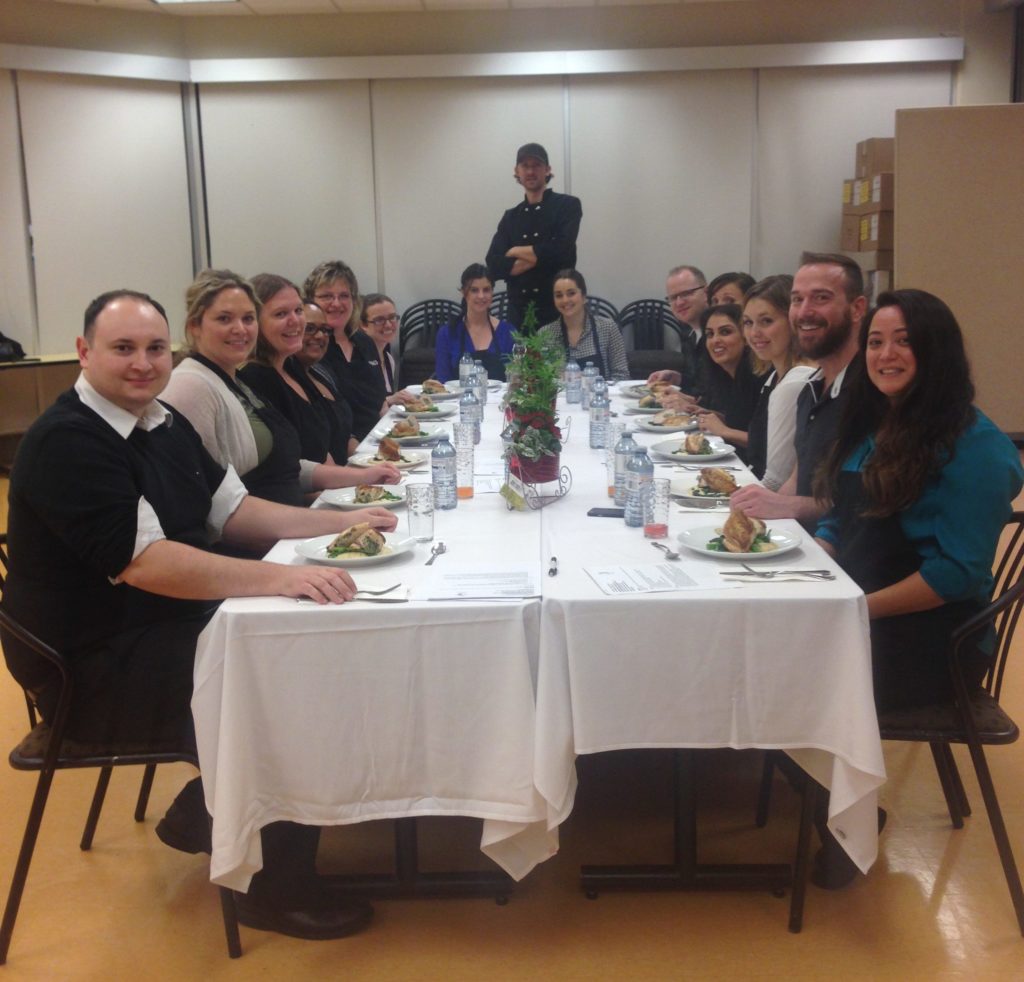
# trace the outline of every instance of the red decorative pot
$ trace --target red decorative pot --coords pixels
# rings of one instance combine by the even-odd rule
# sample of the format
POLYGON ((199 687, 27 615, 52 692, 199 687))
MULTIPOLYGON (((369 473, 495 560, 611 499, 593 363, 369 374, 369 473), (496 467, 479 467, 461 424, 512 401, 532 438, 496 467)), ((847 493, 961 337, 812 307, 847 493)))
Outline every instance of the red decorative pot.
POLYGON ((510 471, 526 483, 537 484, 558 480, 560 467, 560 457, 544 455, 536 461, 513 456, 510 460, 510 471))

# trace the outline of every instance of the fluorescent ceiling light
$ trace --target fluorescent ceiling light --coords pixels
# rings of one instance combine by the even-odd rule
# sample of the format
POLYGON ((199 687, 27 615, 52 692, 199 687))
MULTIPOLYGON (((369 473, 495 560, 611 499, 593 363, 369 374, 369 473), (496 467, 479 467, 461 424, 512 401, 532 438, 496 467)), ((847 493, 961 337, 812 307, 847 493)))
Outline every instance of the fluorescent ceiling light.
POLYGON ((149 0, 156 5, 187 4, 212 3, 237 3, 241 0, 149 0))

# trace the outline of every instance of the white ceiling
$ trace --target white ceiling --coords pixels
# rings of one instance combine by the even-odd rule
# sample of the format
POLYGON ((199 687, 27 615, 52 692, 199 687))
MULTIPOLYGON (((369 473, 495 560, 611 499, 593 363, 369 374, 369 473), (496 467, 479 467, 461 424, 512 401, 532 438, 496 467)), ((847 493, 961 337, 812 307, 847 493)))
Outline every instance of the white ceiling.
POLYGON ((35 0, 37 4, 70 3, 85 6, 140 10, 169 16, 222 15, 276 15, 413 12, 457 10, 503 10, 541 8, 627 6, 646 4, 671 4, 713 2, 732 2, 732 0, 240 0, 236 2, 179 2, 157 5, 151 0, 35 0))

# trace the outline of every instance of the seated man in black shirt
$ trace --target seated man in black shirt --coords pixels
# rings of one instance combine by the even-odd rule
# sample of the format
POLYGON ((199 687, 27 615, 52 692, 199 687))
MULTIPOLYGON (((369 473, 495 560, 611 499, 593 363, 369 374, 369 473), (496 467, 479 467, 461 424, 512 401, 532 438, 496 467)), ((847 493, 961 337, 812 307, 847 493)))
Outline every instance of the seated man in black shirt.
MULTIPOLYGON (((353 598, 355 584, 344 570, 311 565, 290 566, 229 558, 206 550, 217 539, 255 551, 267 548, 279 538, 312 536, 341 530, 351 520, 336 512, 293 508, 248 496, 236 473, 216 465, 187 421, 156 400, 171 374, 171 340, 163 309, 144 294, 120 290, 97 298, 86 311, 84 333, 76 342, 82 370, 78 382, 36 421, 22 440, 10 479, 9 572, 2 599, 5 611, 68 658, 76 687, 68 733, 82 740, 156 741, 188 733, 195 642, 218 600, 231 596, 281 595, 338 604, 353 598)), ((304 937, 339 937, 364 927, 373 911, 365 903, 334 904, 323 899, 314 869, 319 830, 278 822, 264 831, 264 867, 237 905, 242 924, 304 937)), ((181 795, 157 830, 164 841, 190 852, 208 851, 209 828, 198 778, 181 795)), ((11 673, 36 695, 43 718, 52 718, 57 686, 45 663, 5 634, 3 649, 11 673)), ((386 531, 396 524, 392 512, 375 508, 370 522, 386 531)))

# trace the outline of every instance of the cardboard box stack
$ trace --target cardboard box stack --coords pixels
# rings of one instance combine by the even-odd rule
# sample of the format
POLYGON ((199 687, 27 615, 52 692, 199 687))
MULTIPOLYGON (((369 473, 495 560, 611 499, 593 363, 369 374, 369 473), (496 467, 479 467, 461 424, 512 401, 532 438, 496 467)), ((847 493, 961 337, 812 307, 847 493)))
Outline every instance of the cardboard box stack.
POLYGON ((893 286, 894 139, 890 138, 873 138, 857 143, 855 168, 856 176, 843 182, 840 249, 857 260, 864 271, 866 291, 870 304, 874 304, 878 295, 893 286))

